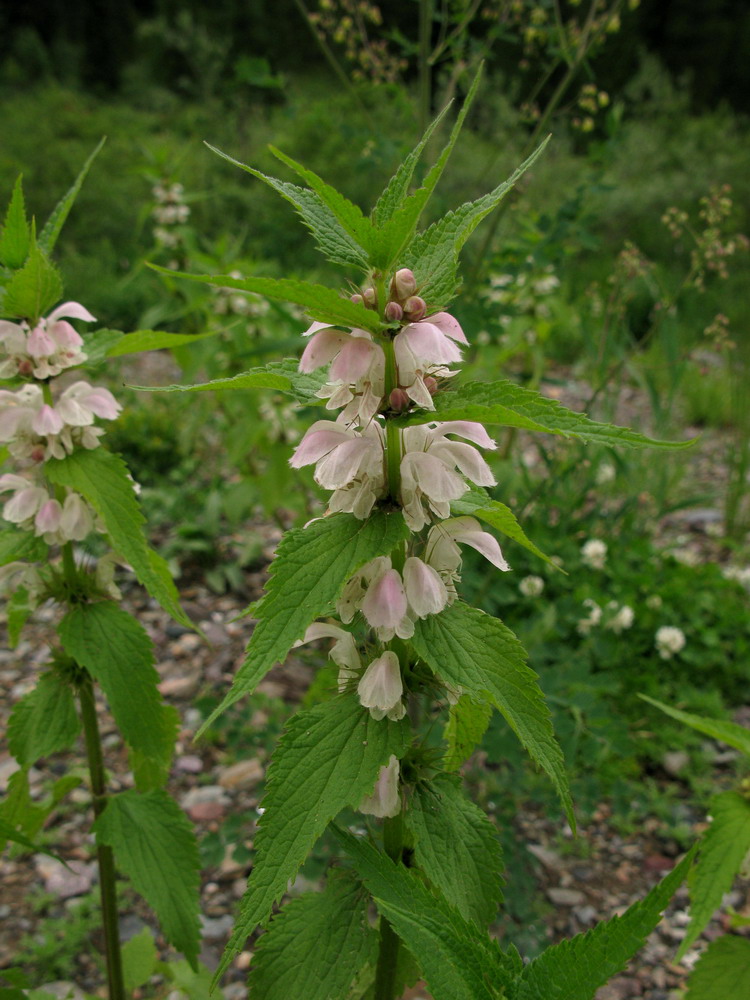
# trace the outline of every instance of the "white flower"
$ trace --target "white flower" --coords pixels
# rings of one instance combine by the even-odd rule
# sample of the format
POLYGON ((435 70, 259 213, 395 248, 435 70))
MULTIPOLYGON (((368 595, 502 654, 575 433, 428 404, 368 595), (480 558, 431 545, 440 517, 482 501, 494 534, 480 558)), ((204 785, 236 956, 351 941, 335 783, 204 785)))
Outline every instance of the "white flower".
POLYGON ((651 610, 657 610, 662 607, 663 601, 659 594, 653 594, 648 597, 645 602, 647 607, 651 610))
POLYGON ((583 605, 590 611, 587 617, 579 620, 577 627, 578 633, 584 636, 589 634, 592 628, 600 623, 602 616, 602 609, 593 599, 588 598, 583 601, 583 605))
POLYGON ((613 481, 616 477, 616 467, 611 463, 607 462, 603 462, 597 467, 595 479, 597 485, 605 485, 613 481))
POLYGON ((406 709, 403 700, 403 685, 398 657, 394 652, 387 650, 369 664, 358 685, 357 690, 362 706, 369 709, 373 719, 380 720, 386 717, 395 721, 404 717, 406 709))
POLYGON ((332 623, 313 623, 307 629, 303 639, 295 642, 294 647, 323 638, 332 638, 336 639, 329 653, 330 659, 339 667, 338 686, 340 693, 346 689, 350 681, 357 677, 361 671, 362 666, 354 636, 346 630, 332 623))
POLYGON ((0 365, 0 378, 10 378, 19 374, 44 379, 55 376, 65 369, 81 363, 88 357, 81 349, 84 341, 66 319, 73 318, 89 322, 95 321, 95 317, 79 303, 67 302, 54 309, 47 318, 41 318, 33 329, 24 321, 19 324, 0 320, 0 340, 8 356, 0 365))
POLYGON ((608 551, 606 543, 598 539, 588 539, 581 548, 581 557, 584 564, 593 569, 603 569, 606 562, 607 552, 608 551))
POLYGON ((605 627, 618 634, 632 626, 634 619, 634 611, 629 605, 622 605, 616 612, 606 623, 605 627))
POLYGON ((737 566, 727 566, 722 568, 722 575, 727 579, 735 581, 747 588, 750 588, 750 566, 741 567, 737 566))
POLYGON ((686 643, 686 639, 683 631, 677 627, 669 626, 662 626, 657 631, 655 637, 655 644, 660 657, 666 660, 678 653, 683 649, 686 643))
POLYGON ((363 799, 359 806, 359 811, 363 813, 381 818, 392 817, 396 816, 400 810, 400 799, 398 787, 399 777, 399 762, 395 756, 391 755, 389 762, 380 769, 373 793, 363 799))
POLYGON ((541 577, 534 575, 530 575, 522 579, 519 583, 519 590, 523 596, 530 597, 537 597, 543 592, 545 584, 541 577))

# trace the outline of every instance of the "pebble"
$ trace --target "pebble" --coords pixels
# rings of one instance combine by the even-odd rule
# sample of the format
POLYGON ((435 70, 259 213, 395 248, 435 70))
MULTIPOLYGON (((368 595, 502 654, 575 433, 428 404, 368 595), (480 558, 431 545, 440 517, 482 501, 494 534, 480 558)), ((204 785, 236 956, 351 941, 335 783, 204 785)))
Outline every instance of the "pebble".
POLYGON ((559 887, 557 888, 553 887, 547 889, 546 893, 551 902, 556 905, 565 906, 575 906, 585 903, 585 894, 579 890, 559 887))
POLYGON ((612 980, 598 991, 595 995, 595 1000, 632 1000, 643 995, 642 984, 639 980, 632 977, 620 976, 612 980))
POLYGON ((35 855, 34 862, 36 867, 44 882, 45 891, 63 900, 88 893, 96 878, 96 864, 71 861, 68 867, 56 859, 41 855, 35 855))
POLYGON ((201 758, 196 755, 183 755, 176 758, 174 766, 176 771, 192 774, 198 774, 202 772, 203 768, 203 763, 201 758))
POLYGON ((218 785, 228 790, 248 790, 254 788, 264 777, 264 769, 258 758, 250 758, 219 770, 218 785))
POLYGON ((195 696, 201 685, 201 678, 199 674, 195 673, 190 675, 173 677, 160 682, 158 686, 159 690, 163 696, 178 699, 183 699, 188 700, 195 696))
POLYGON ((231 932, 234 925, 234 917, 230 914, 226 914, 215 918, 210 918, 204 915, 200 916, 202 936, 204 940, 213 942, 222 940, 231 932))
POLYGON ((250 965, 252 959, 253 953, 249 951, 242 951, 237 957, 235 961, 235 967, 241 970, 246 970, 250 965))
POLYGON ((59 980, 43 984, 39 989, 38 993, 46 993, 50 994, 58 1000, 86 1000, 86 994, 75 983, 63 980, 59 980))
POLYGON ((679 775, 689 763, 689 756, 687 752, 679 750, 677 751, 670 751, 664 754, 661 762, 664 769, 667 773, 675 777, 679 775))

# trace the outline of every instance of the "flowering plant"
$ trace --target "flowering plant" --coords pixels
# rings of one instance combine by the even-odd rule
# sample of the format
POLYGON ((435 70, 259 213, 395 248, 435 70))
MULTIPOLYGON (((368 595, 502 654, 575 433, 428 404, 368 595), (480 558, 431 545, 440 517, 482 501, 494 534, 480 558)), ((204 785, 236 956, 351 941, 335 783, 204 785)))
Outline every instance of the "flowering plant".
POLYGON ((237 164, 291 201, 329 260, 363 275, 349 295, 298 280, 183 274, 184 278, 297 303, 312 317, 300 362, 276 362, 224 380, 181 388, 193 391, 270 387, 338 415, 312 423, 290 459, 294 466, 314 465, 316 482, 331 493, 325 515, 284 536, 272 565, 266 595, 250 609, 257 621, 232 688, 205 725, 257 685, 268 670, 298 644, 327 639, 339 681, 336 695, 293 716, 271 762, 248 888, 217 979, 258 926, 271 926, 257 944, 250 972, 251 995, 268 1000, 290 996, 395 998, 421 974, 436 1000, 588 998, 623 964, 655 923, 686 869, 684 861, 641 903, 586 935, 553 947, 525 966, 515 949, 505 951, 486 934, 501 899, 501 855, 492 821, 464 795, 458 773, 497 709, 556 788, 571 826, 574 820, 565 769, 541 690, 516 637, 498 620, 459 600, 461 545, 475 548, 503 573, 510 570, 491 527, 544 558, 507 507, 488 495, 495 478, 483 454, 496 446, 483 424, 517 427, 613 445, 670 447, 636 432, 592 421, 508 380, 481 384, 463 380, 455 367, 468 337, 446 308, 458 289, 458 256, 467 238, 541 152, 539 148, 506 182, 418 233, 417 223, 450 155, 478 85, 477 77, 439 158, 416 190, 409 193, 418 161, 443 112, 398 170, 368 216, 307 168, 274 149, 273 153, 307 184, 303 187, 237 164), (325 891, 295 900, 270 916, 310 850, 329 824, 350 864, 330 871, 325 891), (347 807, 383 821, 381 829, 345 829, 336 818, 347 807), (377 930, 366 919, 370 898, 380 914, 377 930), (432 737, 438 718, 444 719, 442 744, 432 737))
POLYGON ((16 645, 22 627, 35 608, 52 598, 61 609, 56 644, 35 687, 15 704, 8 726, 8 744, 20 768, 10 777, 8 794, 0 804, 0 847, 9 841, 40 851, 36 837, 53 806, 79 783, 71 776, 61 779, 48 809, 32 802, 28 770, 42 758, 72 748, 83 730, 91 786, 110 1000, 124 1000, 125 990, 118 932, 115 864, 157 911, 166 937, 196 966, 199 947, 197 843, 187 818, 164 789, 170 767, 178 721, 175 711, 161 700, 151 640, 141 625, 116 603, 121 595, 114 578, 117 564, 129 566, 148 591, 174 618, 191 628, 165 563, 147 544, 135 486, 122 459, 102 445, 104 430, 96 421, 114 421, 122 408, 110 391, 78 377, 85 362, 166 344, 171 335, 143 331, 129 336, 105 330, 81 336, 70 320, 93 324, 96 318, 80 302, 62 302, 62 280, 49 257, 93 156, 39 235, 27 218, 20 178, 15 187, 0 236, 0 351, 0 442, 9 471, 0 474, 0 491, 5 494, 0 531, 0 587, 6 595, 10 642, 16 645), (97 690, 102 692, 129 750, 134 788, 108 795, 96 706, 97 690), (76 546, 97 532, 107 549, 97 560, 76 546))

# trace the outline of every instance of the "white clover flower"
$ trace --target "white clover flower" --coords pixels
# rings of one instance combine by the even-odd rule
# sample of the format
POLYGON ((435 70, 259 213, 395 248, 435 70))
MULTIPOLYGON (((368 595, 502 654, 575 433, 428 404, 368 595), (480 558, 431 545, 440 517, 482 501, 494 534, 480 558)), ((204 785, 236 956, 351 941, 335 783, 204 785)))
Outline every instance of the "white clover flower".
POLYGON ((701 560, 699 553, 692 549, 685 547, 679 547, 670 551, 670 555, 680 564, 690 567, 694 567, 700 564, 701 560))
POLYGON ((591 629, 600 623, 603 613, 601 608, 592 598, 588 598, 583 601, 584 607, 588 609, 589 613, 587 617, 580 620, 577 624, 577 630, 582 636, 586 636, 590 633, 591 629))
POLYGON ((608 548, 605 542, 599 539, 589 539, 583 545, 581 551, 581 557, 584 564, 593 569, 603 569, 606 562, 608 548))
POLYGON ((530 597, 537 597, 543 592, 545 584, 544 580, 540 577, 536 575, 530 575, 523 578, 519 583, 519 590, 523 596, 530 597))
POLYGON ((605 627, 618 634, 631 627, 634 621, 634 612, 632 608, 626 604, 618 608, 614 615, 606 622, 605 627))
POLYGON ((657 631, 655 637, 655 644, 660 657, 665 660, 670 659, 684 648, 686 641, 684 633, 680 628, 671 626, 662 626, 657 631))
POLYGON ((745 587, 750 589, 750 566, 741 567, 732 565, 734 566, 727 566, 722 568, 722 575, 729 580, 735 581, 745 587))
POLYGON ((381 818, 392 817, 399 813, 401 806, 398 786, 399 780, 399 760, 392 754, 388 763, 381 768, 372 794, 364 797, 359 806, 359 811, 366 814, 381 818))
POLYGON ((653 594, 648 597, 645 602, 647 607, 651 610, 657 610, 662 607, 663 601, 659 594, 653 594))
POLYGON ((600 486, 605 485, 613 481, 616 477, 616 468, 611 462, 603 462, 597 467, 595 479, 596 484, 600 486))

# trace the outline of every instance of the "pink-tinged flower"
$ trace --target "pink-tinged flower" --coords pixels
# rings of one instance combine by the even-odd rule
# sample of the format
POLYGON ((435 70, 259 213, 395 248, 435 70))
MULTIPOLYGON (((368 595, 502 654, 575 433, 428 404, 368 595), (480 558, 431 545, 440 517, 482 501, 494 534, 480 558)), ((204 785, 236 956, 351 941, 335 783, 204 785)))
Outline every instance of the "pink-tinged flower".
POLYGON ((329 653, 330 659, 339 667, 338 682, 339 691, 345 691, 350 681, 357 677, 361 671, 362 666, 354 636, 346 630, 331 623, 321 623, 312 624, 308 627, 302 640, 298 640, 294 645, 297 646, 324 638, 332 638, 336 639, 329 653))
POLYGON ((363 799, 359 806, 359 811, 363 813, 381 818, 392 817, 396 816, 400 810, 399 781, 399 762, 395 756, 391 755, 389 762, 380 769, 373 793, 363 799))
POLYGON ((81 349, 84 341, 67 320, 72 318, 90 322, 95 321, 95 317, 79 303, 67 302, 54 309, 48 317, 40 319, 32 330, 25 321, 17 324, 4 321, 0 323, 0 339, 8 356, 0 365, 0 378, 8 378, 18 374, 32 375, 40 380, 58 375, 63 370, 83 362, 87 356, 81 349))
POLYGON ((448 519, 432 527, 427 537, 426 550, 426 558, 429 564, 439 572, 446 571, 453 573, 459 569, 461 562, 461 554, 457 543, 469 545, 479 552, 501 571, 508 571, 510 567, 504 558, 497 540, 489 533, 484 531, 477 519, 467 516, 448 519))
POLYGON ((407 612, 407 600, 400 574, 394 569, 390 567, 371 582, 364 596, 360 608, 369 625, 374 629, 379 637, 385 641, 397 634, 402 638, 407 638, 413 635, 413 623, 405 617, 407 612))
POLYGON ((387 651, 370 663, 360 681, 357 690, 362 706, 369 709, 373 719, 380 720, 386 717, 395 721, 404 717, 406 709, 402 700, 403 692, 403 685, 398 657, 393 651, 387 651))
POLYGON ((94 519, 91 509, 83 498, 78 493, 69 493, 64 502, 60 523, 60 531, 64 541, 75 540, 82 540, 94 529, 94 519))
POLYGON ((350 486, 360 474, 369 471, 373 464, 382 465, 382 446, 378 437, 359 433, 339 422, 325 421, 316 421, 307 431, 290 460, 290 465, 295 468, 316 463, 314 478, 322 488, 336 490, 350 486))
POLYGON ((57 411, 67 425, 74 427, 82 427, 92 425, 95 417, 111 420, 116 418, 122 408, 109 391, 100 387, 93 387, 85 381, 79 381, 67 388, 62 394, 56 406, 57 411))
POLYGON ((403 575, 404 586, 409 607, 419 619, 438 613, 444 609, 449 599, 446 587, 438 572, 433 567, 416 557, 410 557, 405 560, 403 575))
POLYGON ((56 533, 60 525, 60 521, 62 513, 62 505, 55 499, 48 499, 41 507, 36 515, 34 523, 37 534, 42 535, 52 534, 56 533))
POLYGON ((47 490, 39 486, 35 486, 28 480, 23 477, 13 474, 6 474, 0 477, 0 492, 13 491, 13 496, 4 504, 2 516, 5 520, 18 525, 23 528, 32 528, 35 517, 42 506, 49 498, 47 490))

